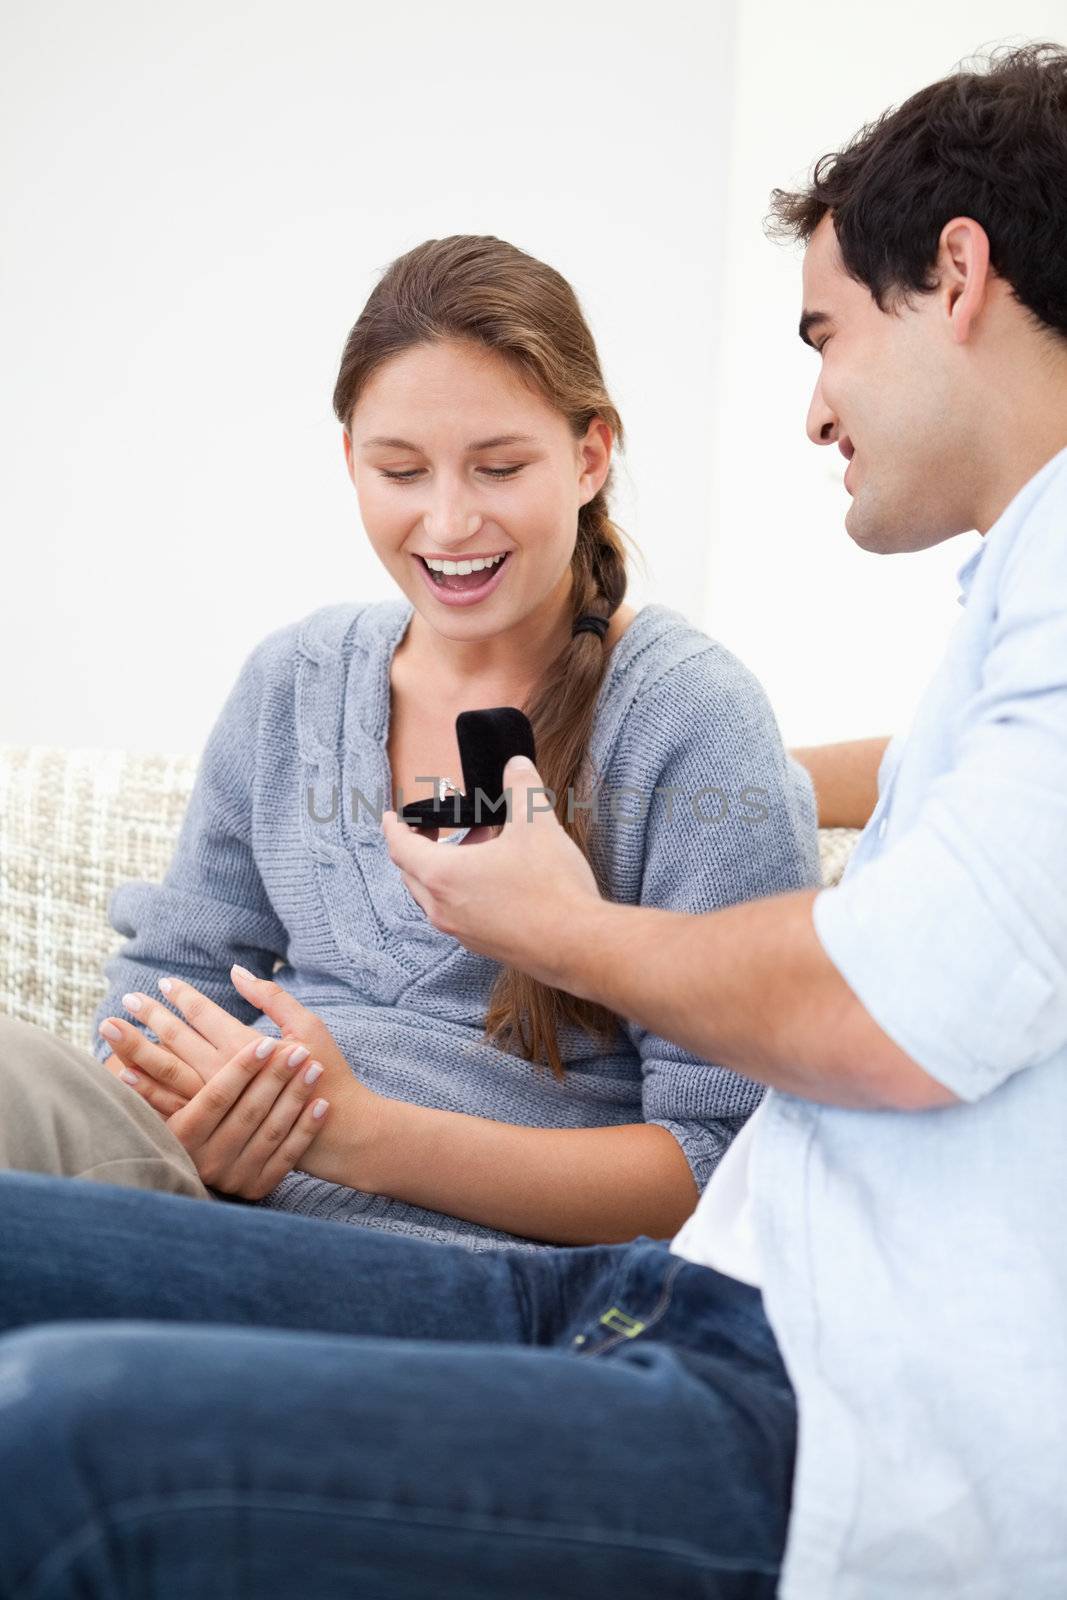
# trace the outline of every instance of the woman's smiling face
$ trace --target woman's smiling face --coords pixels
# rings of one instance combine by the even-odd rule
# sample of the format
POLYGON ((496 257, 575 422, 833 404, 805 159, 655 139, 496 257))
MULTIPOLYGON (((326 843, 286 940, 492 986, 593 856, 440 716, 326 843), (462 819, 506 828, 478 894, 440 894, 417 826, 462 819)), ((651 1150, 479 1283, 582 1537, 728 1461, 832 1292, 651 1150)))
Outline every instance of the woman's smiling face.
POLYGON ((468 642, 500 633, 539 613, 549 619, 568 599, 579 508, 599 491, 610 469, 611 429, 595 417, 583 439, 576 439, 565 417, 524 381, 502 356, 471 343, 450 340, 416 345, 387 360, 368 380, 351 414, 343 440, 365 530, 381 562, 426 621, 439 633, 468 642), (423 558, 459 563, 499 556, 506 559, 458 581, 474 588, 441 588, 423 558))

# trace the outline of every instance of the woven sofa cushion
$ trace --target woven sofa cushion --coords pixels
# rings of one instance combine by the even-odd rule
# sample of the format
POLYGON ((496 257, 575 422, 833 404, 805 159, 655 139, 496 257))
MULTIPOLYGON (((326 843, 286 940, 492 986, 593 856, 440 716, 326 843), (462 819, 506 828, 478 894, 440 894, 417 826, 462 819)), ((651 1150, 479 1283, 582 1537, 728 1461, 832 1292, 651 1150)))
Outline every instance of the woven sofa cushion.
POLYGON ((197 758, 186 755, 133 754, 120 750, 0 746, 0 1011, 36 1024, 88 1050, 93 1016, 106 987, 101 965, 124 941, 109 925, 105 909, 112 888, 129 879, 161 880, 166 870, 195 777, 197 758))
MULTIPOLYGON (((90 1050, 92 1019, 105 990, 102 963, 124 942, 107 921, 107 900, 114 886, 133 879, 160 881, 166 872, 194 780, 198 757, 189 754, 137 753, 108 749, 0 745, 0 1014, 15 1015, 90 1050)), ((819 830, 823 881, 829 885, 839 880, 859 830, 819 830)))

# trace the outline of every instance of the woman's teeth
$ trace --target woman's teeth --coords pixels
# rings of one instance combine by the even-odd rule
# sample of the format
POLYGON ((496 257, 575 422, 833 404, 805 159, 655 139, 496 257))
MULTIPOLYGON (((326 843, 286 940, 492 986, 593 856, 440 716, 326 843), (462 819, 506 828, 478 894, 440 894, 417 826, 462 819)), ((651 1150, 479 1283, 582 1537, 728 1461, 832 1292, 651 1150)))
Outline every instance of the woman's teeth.
POLYGON ((506 552, 487 558, 476 558, 472 560, 462 560, 458 562, 423 558, 430 570, 448 575, 465 575, 493 567, 504 560, 506 552))

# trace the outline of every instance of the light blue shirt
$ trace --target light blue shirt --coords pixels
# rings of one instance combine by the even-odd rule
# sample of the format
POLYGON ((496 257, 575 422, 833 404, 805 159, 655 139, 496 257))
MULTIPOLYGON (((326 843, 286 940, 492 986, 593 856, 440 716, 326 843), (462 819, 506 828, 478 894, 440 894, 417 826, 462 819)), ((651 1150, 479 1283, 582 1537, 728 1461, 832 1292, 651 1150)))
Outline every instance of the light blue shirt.
POLYGON ((1059 1600, 1067 1596, 1067 449, 1027 482, 958 572, 963 611, 907 735, 891 741, 880 769, 878 803, 839 885, 816 895, 813 923, 828 955, 884 1032, 963 1103, 921 1113, 840 1109, 775 1092, 766 1096, 751 1154, 752 1203, 765 1304, 799 1397, 800 1433, 793 1506, 780 1593, 784 1600, 1059 1600))

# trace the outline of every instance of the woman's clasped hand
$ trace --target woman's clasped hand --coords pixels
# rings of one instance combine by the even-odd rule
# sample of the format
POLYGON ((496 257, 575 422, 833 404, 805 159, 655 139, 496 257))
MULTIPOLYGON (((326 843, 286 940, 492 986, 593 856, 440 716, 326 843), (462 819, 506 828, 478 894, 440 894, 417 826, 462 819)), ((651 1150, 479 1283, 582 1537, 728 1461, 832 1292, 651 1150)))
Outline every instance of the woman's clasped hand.
POLYGON ((174 977, 161 978, 158 986, 181 1016, 144 993, 123 995, 123 1006, 157 1035, 158 1043, 118 1017, 104 1019, 99 1030, 113 1050, 103 1065, 132 1088, 160 1114, 192 1158, 205 1186, 252 1201, 263 1198, 299 1163, 319 1135, 332 1107, 366 1126, 373 1122, 379 1097, 358 1080, 324 1023, 277 984, 236 966, 230 970, 236 989, 280 1027, 283 1036, 277 1039, 243 1023, 191 985, 174 977))

